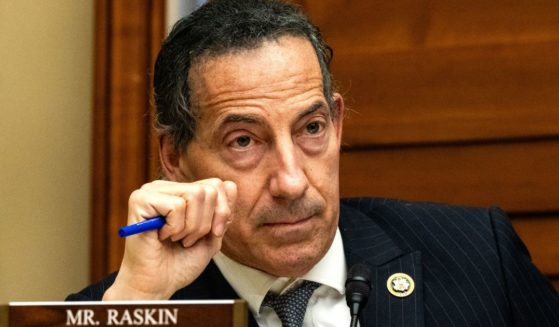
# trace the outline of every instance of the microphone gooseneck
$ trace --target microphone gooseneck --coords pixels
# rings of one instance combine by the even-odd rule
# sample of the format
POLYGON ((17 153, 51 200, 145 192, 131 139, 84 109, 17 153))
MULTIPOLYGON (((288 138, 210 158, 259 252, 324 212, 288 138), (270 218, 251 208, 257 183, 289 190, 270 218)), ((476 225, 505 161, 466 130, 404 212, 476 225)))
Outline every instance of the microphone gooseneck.
POLYGON ((346 298, 347 304, 350 310, 351 318, 351 322, 350 327, 356 327, 358 315, 361 309, 366 305, 370 291, 372 287, 370 279, 370 271, 368 267, 362 264, 357 264, 350 267, 345 285, 346 289, 346 298))

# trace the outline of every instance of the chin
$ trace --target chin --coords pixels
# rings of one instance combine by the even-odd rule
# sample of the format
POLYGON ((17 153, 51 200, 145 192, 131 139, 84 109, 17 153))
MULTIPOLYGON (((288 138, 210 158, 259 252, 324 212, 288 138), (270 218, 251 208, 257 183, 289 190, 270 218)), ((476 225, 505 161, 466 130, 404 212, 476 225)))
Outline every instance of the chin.
POLYGON ((301 277, 313 268, 323 257, 329 249, 334 238, 337 224, 327 224, 317 217, 297 226, 284 226, 260 229, 259 233, 254 233, 250 235, 226 235, 221 251, 234 260, 240 263, 278 277, 301 277), (249 240, 242 243, 235 242, 239 239, 249 240))
POLYGON ((288 247, 283 247, 279 249, 271 249, 268 251, 266 256, 267 260, 264 261, 265 265, 259 269, 278 277, 299 277, 305 274, 313 268, 318 263, 328 250, 332 240, 322 240, 319 242, 314 242, 310 244, 295 244, 288 247))

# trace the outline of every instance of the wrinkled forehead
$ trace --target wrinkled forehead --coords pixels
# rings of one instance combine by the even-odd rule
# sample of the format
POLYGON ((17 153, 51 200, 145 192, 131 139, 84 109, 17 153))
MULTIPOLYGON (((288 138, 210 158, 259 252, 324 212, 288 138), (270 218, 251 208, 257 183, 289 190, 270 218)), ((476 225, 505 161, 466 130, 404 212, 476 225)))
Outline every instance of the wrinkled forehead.
POLYGON ((299 87, 305 84, 314 86, 322 90, 322 76, 319 63, 314 49, 309 41, 301 37, 285 36, 278 39, 263 42, 259 47, 250 49, 240 49, 216 56, 208 56, 201 58, 191 68, 189 74, 189 85, 191 92, 191 104, 198 109, 213 105, 221 101, 227 101, 233 98, 260 97, 264 98, 268 97, 281 96, 289 94, 289 89, 293 89, 295 93, 299 87))

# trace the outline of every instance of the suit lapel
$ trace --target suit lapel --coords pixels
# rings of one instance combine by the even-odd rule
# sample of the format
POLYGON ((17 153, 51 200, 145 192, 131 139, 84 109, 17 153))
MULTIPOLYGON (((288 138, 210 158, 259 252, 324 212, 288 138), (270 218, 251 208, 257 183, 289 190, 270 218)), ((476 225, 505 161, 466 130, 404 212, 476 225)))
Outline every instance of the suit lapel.
POLYGON ((366 264, 371 270, 371 278, 373 287, 367 304, 360 315, 360 327, 403 326, 424 326, 423 309, 423 295, 421 261, 421 253, 417 251, 405 251, 398 247, 386 232, 372 218, 353 208, 342 204, 340 211, 340 226, 348 268, 357 263, 366 264), (414 282, 414 291, 406 297, 397 297, 389 292, 387 281, 394 273, 406 273, 414 282))

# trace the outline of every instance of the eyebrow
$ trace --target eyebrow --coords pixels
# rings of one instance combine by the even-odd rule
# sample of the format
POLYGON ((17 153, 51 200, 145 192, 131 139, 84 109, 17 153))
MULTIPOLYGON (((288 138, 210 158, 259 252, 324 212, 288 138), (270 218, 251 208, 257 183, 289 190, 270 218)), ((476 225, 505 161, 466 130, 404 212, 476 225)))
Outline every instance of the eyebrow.
POLYGON ((325 106, 325 105, 322 101, 318 101, 314 103, 310 106, 310 107, 298 115, 299 120, 300 119, 304 117, 312 114, 320 109, 324 108, 325 106))
POLYGON ((231 114, 226 116, 223 120, 220 125, 224 125, 230 123, 236 123, 241 122, 255 124, 263 124, 263 122, 261 118, 255 115, 249 114, 231 114))
MULTIPOLYGON (((266 125, 262 118, 257 115, 249 114, 229 114, 221 121, 220 126, 226 125, 232 123, 245 123, 261 125, 266 125)), ((324 103, 320 101, 316 101, 318 102, 313 103, 309 108, 302 112, 298 116, 298 120, 313 113, 325 107, 324 103)))

